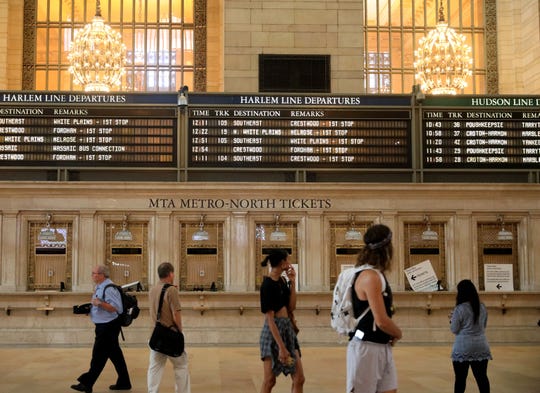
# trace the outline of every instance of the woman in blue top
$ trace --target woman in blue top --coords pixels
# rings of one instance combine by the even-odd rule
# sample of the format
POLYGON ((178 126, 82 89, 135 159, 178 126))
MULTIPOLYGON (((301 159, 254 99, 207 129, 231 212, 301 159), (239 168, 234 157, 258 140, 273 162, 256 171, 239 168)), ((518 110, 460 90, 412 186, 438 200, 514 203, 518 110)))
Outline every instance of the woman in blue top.
POLYGON ((470 366, 478 386, 480 393, 490 393, 490 384, 487 375, 488 360, 492 359, 490 348, 485 335, 485 328, 487 324, 487 311, 485 306, 480 301, 478 293, 473 283, 469 280, 463 280, 458 283, 457 287, 456 306, 450 316, 450 329, 456 336, 451 355, 455 376, 454 393, 465 393, 467 375, 470 366))

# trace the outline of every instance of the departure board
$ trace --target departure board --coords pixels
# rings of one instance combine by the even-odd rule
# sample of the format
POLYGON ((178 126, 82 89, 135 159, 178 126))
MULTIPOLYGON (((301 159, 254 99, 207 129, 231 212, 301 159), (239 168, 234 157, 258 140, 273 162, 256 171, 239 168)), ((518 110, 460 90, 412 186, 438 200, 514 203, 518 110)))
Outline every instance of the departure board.
POLYGON ((136 104, 129 95, 98 95, 12 93, 0 92, 0 166, 69 166, 73 167, 100 166, 116 166, 135 167, 148 165, 158 167, 173 167, 177 165, 177 121, 176 96, 169 98, 175 102, 173 107, 157 107, 149 102, 145 105, 136 104))
POLYGON ((540 99, 527 97, 458 97, 441 99, 435 98, 426 100, 427 107, 422 110, 423 150, 423 162, 425 168, 462 168, 466 169, 483 168, 536 169, 540 168, 540 99))
POLYGON ((398 104, 410 104, 408 99, 386 99, 387 108, 383 109, 369 104, 382 103, 373 98, 348 97, 262 96, 233 96, 221 99, 223 106, 199 105, 201 98, 189 110, 188 165, 192 167, 316 168, 411 168, 411 111, 407 108, 397 108, 398 104), (238 102, 239 106, 231 105, 231 101, 238 102))

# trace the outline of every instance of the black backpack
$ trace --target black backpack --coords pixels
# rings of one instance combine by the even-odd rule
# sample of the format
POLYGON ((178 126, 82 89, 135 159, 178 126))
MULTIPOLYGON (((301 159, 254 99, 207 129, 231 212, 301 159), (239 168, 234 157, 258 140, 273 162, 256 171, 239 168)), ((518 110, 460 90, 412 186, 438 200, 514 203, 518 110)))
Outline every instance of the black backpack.
POLYGON ((123 308, 123 312, 119 315, 121 326, 126 327, 131 325, 132 321, 138 317, 140 312, 140 308, 138 306, 138 302, 136 296, 132 295, 125 291, 119 286, 115 284, 108 284, 104 289, 103 295, 105 299, 105 293, 108 287, 114 287, 120 292, 122 301, 123 308))

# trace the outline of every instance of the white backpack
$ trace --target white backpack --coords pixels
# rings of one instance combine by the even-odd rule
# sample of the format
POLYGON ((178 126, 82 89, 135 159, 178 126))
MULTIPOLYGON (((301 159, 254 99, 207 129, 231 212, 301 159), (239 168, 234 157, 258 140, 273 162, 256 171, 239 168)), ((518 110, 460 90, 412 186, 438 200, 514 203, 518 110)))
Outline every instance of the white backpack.
POLYGON ((381 272, 371 265, 365 264, 364 265, 344 270, 339 275, 333 293, 333 301, 331 309, 331 326, 339 335, 348 335, 354 332, 360 320, 369 312, 370 308, 368 306, 359 317, 354 318, 353 302, 352 297, 352 292, 354 289, 354 281, 360 271, 368 269, 372 269, 378 272, 380 276, 383 285, 382 292, 386 291, 386 283, 384 277, 381 272))

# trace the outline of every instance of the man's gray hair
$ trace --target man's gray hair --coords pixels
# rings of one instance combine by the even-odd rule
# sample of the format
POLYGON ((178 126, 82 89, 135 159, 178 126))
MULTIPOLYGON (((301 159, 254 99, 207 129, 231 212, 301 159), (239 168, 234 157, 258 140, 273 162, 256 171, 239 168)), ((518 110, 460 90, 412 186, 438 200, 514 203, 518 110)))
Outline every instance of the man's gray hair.
POLYGON ((110 269, 108 266, 104 265, 97 265, 98 273, 102 273, 106 279, 110 277, 110 269))

